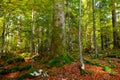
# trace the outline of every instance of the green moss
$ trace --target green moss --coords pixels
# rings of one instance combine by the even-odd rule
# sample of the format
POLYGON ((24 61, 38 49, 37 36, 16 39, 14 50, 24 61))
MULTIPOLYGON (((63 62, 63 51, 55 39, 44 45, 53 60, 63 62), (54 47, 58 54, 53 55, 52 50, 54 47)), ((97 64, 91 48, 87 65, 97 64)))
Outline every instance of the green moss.
POLYGON ((10 72, 20 71, 19 70, 19 66, 17 64, 15 67, 14 65, 11 69, 10 67, 10 72))
POLYGON ((111 65, 110 68, 116 68, 116 65, 111 65))
POLYGON ((66 55, 61 55, 57 57, 56 57, 49 61, 48 65, 51 67, 55 66, 58 67, 63 66, 65 64, 71 64, 69 63, 73 62, 73 60, 70 56, 66 55))
POLYGON ((104 71, 105 71, 111 74, 112 75, 116 74, 115 73, 110 66, 103 66, 104 71))
POLYGON ((9 58, 9 60, 8 58, 6 62, 9 64, 13 63, 15 60, 15 58, 9 58))
POLYGON ((28 65, 23 67, 22 66, 21 70, 27 70, 27 68, 29 68, 28 72, 17 77, 16 80, 24 80, 26 78, 31 78, 29 79, 34 78, 36 77, 29 74, 35 71, 39 72, 38 71, 38 69, 34 67, 31 67, 31 65, 28 65))
POLYGON ((29 57, 30 55, 30 53, 26 52, 27 53, 22 53, 20 56, 23 58, 29 57))
POLYGON ((85 74, 85 70, 81 69, 80 70, 80 74, 83 75, 85 74))
POLYGON ((26 78, 35 78, 28 73, 24 73, 26 74, 23 74, 17 77, 16 80, 24 80, 26 78))
POLYGON ((32 66, 31 65, 28 65, 24 66, 20 68, 19 67, 19 71, 29 70, 32 66))
POLYGON ((88 64, 94 65, 91 61, 87 60, 84 59, 84 62, 88 64))

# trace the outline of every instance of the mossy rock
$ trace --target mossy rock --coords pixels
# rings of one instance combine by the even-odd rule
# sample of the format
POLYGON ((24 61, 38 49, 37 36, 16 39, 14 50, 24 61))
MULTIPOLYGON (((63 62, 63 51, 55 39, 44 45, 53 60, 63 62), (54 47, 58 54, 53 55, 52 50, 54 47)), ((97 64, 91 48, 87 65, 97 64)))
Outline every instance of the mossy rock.
POLYGON ((48 62, 48 65, 51 67, 55 66, 58 67, 63 66, 65 64, 69 64, 73 62, 73 60, 70 56, 66 55, 61 55, 59 56, 54 58, 48 62))

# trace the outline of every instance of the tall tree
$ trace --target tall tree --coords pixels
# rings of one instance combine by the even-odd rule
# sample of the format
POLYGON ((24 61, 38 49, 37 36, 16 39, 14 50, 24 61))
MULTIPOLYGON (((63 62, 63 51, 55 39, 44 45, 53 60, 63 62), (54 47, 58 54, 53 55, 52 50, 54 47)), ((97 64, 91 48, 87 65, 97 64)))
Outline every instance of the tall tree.
POLYGON ((4 10, 3 14, 4 12, 3 17, 4 17, 3 26, 1 38, 2 39, 1 43, 2 41, 1 48, 0 54, 1 52, 0 59, 2 55, 2 54, 4 51, 5 41, 5 37, 6 25, 6 10, 4 10))
POLYGON ((96 38, 96 24, 95 11, 95 0, 92 0, 92 4, 93 16, 93 35, 94 41, 94 45, 96 56, 98 56, 97 41, 96 38))
POLYGON ((113 33, 113 40, 114 48, 116 49, 120 48, 120 40, 119 36, 117 32, 117 24, 116 11, 116 4, 115 6, 116 2, 115 0, 112 0, 111 3, 112 12, 111 10, 112 14, 112 19, 113 33))
POLYGON ((64 39, 64 33, 63 28, 64 30, 63 26, 64 28, 64 18, 65 18, 64 14, 64 10, 63 6, 64 4, 64 0, 53 0, 53 25, 52 34, 51 49, 52 54, 57 56, 65 52, 65 47, 63 43, 64 41, 63 37, 64 39))
POLYGON ((82 46, 81 33, 81 26, 82 14, 81 15, 82 6, 81 8, 82 4, 81 5, 82 1, 83 0, 79 0, 79 28, 78 26, 79 34, 78 35, 79 39, 78 37, 79 41, 79 49, 80 59, 81 65, 82 63, 81 69, 83 69, 84 71, 85 67, 83 62, 82 51, 82 46))
POLYGON ((34 43, 33 39, 34 41, 34 9, 32 9, 32 16, 31 14, 32 18, 32 21, 30 34, 31 34, 30 43, 31 47, 30 45, 30 51, 32 55, 35 51, 34 43))

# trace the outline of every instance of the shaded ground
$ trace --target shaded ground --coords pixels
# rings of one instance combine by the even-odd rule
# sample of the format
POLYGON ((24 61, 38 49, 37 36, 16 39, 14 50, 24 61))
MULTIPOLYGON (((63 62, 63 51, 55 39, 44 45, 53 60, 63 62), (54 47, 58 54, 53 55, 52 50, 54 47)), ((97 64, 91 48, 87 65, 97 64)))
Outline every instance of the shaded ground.
MULTIPOLYGON (((44 77, 40 76, 33 78, 26 78, 23 80, 120 80, 120 59, 116 58, 103 58, 105 59, 96 60, 92 59, 92 62, 98 62, 102 64, 103 65, 109 65, 109 66, 114 64, 115 65, 117 66, 112 70, 116 73, 112 74, 108 72, 104 71, 102 67, 98 66, 85 63, 85 66, 86 70, 84 75, 81 75, 80 72, 80 63, 78 62, 74 62, 71 64, 67 64, 62 67, 60 67, 44 68, 44 65, 40 64, 39 62, 35 62, 34 65, 35 66, 40 69, 46 69, 44 70, 48 73, 48 77, 44 77), (108 62, 109 61, 111 62, 108 62)), ((0 76, 1 79, 0 80, 15 80, 15 78, 27 72, 28 71, 23 71, 21 72, 18 71, 14 72, 6 74, 0 76)), ((28 64, 31 64, 29 63, 23 62, 19 65, 22 66, 24 66, 28 64)), ((8 68, 15 65, 15 63, 7 66, 6 67, 8 68)), ((88 59, 87 56, 86 58, 88 59)))

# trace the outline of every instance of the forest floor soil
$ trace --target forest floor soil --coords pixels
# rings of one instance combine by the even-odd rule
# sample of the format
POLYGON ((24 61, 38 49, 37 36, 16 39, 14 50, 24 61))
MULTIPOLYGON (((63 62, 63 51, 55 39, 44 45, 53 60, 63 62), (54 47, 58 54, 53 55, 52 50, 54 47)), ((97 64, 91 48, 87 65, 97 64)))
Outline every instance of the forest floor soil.
MULTIPOLYGON (((96 59, 98 60, 90 59, 94 62, 98 62, 103 65, 106 66, 117 65, 115 66, 117 67, 113 68, 114 74, 112 74, 108 72, 104 71, 104 69, 100 66, 93 65, 86 63, 85 64, 85 72, 82 76, 80 73, 80 67, 78 66, 81 66, 80 62, 72 62, 71 64, 67 64, 61 67, 56 67, 46 68, 45 70, 48 74, 48 76, 46 77, 39 76, 34 78, 26 78, 23 80, 120 80, 120 59, 116 58, 105 58, 103 59, 96 59), (109 60, 110 62, 110 63, 108 62, 109 60)), ((23 71, 21 72, 18 71, 14 72, 6 74, 0 76, 1 79, 0 80, 15 80, 15 78, 27 72, 28 71, 23 71)), ((44 69, 44 65, 40 64, 39 62, 35 62, 34 65, 36 67, 40 69, 44 69)), ((23 62, 19 65, 22 66, 24 66, 30 64, 30 63, 23 62)), ((15 62, 14 64, 11 64, 6 67, 8 67, 15 66, 15 62)), ((86 59, 88 59, 87 56, 86 59)))

